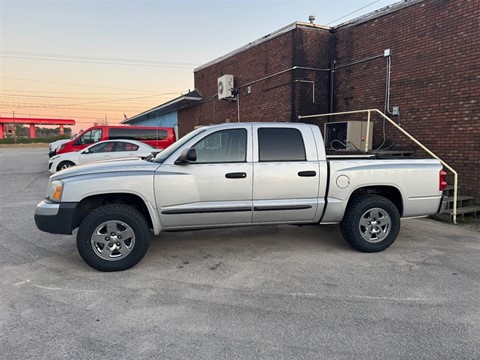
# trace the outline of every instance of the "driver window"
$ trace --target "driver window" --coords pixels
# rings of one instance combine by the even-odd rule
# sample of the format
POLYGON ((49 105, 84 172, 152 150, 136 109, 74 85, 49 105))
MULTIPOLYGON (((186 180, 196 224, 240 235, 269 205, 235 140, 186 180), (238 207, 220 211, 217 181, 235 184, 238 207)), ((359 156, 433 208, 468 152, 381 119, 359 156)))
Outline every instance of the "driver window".
POLYGON ((95 129, 90 131, 89 131, 82 135, 77 141, 81 144, 92 144, 99 141, 101 138, 102 134, 102 130, 100 129, 95 129))
POLYGON ((195 163, 221 163, 242 162, 246 162, 247 134, 246 129, 230 129, 216 132, 207 136, 192 147, 195 148, 197 155, 197 159, 195 163))

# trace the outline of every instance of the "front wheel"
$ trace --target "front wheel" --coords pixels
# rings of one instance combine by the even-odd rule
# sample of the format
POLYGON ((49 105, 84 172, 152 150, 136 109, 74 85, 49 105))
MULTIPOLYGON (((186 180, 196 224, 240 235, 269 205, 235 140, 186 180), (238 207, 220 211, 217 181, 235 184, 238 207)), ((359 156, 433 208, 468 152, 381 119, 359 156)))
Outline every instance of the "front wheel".
POLYGON ((394 242, 398 235, 400 228, 400 216, 397 208, 392 202, 383 196, 375 195, 366 195, 353 200, 348 206, 343 219, 340 225, 342 234, 344 238, 351 246, 360 251, 365 252, 378 252, 387 249, 394 242))
POLYGON ((75 166, 75 163, 74 163, 70 161, 61 161, 57 167, 57 171, 59 171, 70 167, 75 166))
POLYGON ((87 215, 80 225, 77 236, 77 248, 80 255, 87 264, 96 269, 102 271, 119 271, 128 269, 134 266, 143 258, 147 251, 150 235, 150 230, 147 222, 144 216, 136 209, 124 204, 107 204, 94 210, 87 215))

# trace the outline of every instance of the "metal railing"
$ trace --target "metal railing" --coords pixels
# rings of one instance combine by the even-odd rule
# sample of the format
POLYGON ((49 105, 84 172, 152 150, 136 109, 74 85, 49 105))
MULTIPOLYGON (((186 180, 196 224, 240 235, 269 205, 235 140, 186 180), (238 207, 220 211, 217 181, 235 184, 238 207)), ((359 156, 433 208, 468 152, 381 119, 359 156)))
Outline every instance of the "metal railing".
POLYGON ((377 113, 386 120, 390 122, 394 126, 401 132, 431 156, 439 160, 441 164, 451 172, 454 176, 454 182, 453 186, 454 190, 453 203, 453 214, 452 212, 453 221, 456 225, 457 211, 458 185, 458 174, 455 170, 439 157, 416 139, 399 125, 378 109, 368 109, 364 110, 359 110, 353 111, 341 112, 322 114, 299 116, 298 119, 302 119, 324 117, 342 115, 346 115, 363 113, 367 113, 367 124, 365 142, 365 152, 368 152, 370 139, 369 138, 370 131, 371 114, 372 112, 377 113))

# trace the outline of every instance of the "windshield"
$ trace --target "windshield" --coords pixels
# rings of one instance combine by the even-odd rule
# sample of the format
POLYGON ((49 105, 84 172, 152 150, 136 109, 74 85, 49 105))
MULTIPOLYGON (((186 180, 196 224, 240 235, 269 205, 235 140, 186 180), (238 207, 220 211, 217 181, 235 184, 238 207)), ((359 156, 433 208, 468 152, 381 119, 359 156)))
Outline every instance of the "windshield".
POLYGON ((155 157, 154 162, 161 163, 162 163, 173 153, 191 139, 197 135, 205 131, 207 127, 203 127, 198 129, 197 129, 189 133, 162 151, 155 157))

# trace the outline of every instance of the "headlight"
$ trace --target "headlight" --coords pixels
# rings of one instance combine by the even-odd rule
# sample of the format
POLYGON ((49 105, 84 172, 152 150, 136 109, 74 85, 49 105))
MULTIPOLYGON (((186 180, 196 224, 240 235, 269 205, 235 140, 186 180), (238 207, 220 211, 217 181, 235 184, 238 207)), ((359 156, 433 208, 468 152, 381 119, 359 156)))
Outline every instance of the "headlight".
POLYGON ((57 202, 61 201, 64 183, 60 180, 55 180, 50 183, 49 186, 47 194, 47 199, 57 202))

